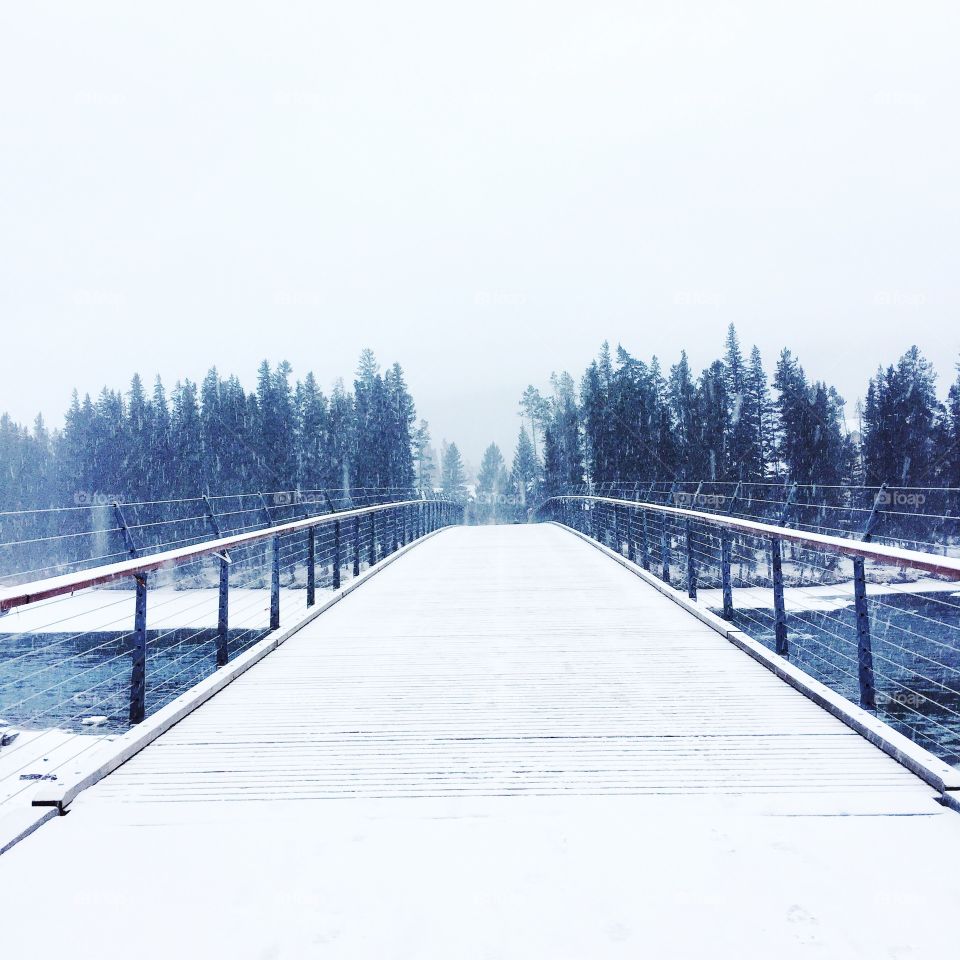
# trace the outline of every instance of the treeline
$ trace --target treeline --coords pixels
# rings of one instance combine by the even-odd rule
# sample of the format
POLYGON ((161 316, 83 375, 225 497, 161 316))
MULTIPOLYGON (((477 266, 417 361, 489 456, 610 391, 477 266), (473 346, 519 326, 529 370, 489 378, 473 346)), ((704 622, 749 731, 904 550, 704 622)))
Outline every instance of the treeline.
MULTIPOLYGON (((783 349, 769 378, 756 346, 745 355, 733 324, 728 328, 723 355, 696 376, 685 353, 665 372, 656 356, 646 363, 619 346, 614 354, 606 343, 577 384, 568 373, 552 376, 549 395, 528 386, 519 404, 523 422, 511 470, 488 470, 495 491, 525 503, 583 482, 687 480, 851 484, 910 486, 960 486, 960 367, 944 404, 937 399, 935 370, 914 346, 894 364, 880 368, 868 384, 864 401, 849 418, 843 399, 831 385, 810 378, 795 355, 783 349)), ((491 446, 483 462, 495 463, 500 452, 491 446)), ((508 511, 486 517, 504 520, 508 511)))
POLYGON ((222 377, 214 367, 199 385, 188 380, 178 381, 169 395, 158 376, 149 393, 137 374, 125 394, 105 387, 96 399, 75 393, 62 430, 49 432, 39 416, 31 431, 16 424, 5 414, 0 420, 0 506, 12 510, 112 500, 151 501, 240 492, 432 486, 434 469, 427 423, 415 424, 415 406, 398 363, 381 373, 372 351, 363 352, 351 391, 339 381, 327 396, 312 373, 293 383, 290 363, 260 364, 255 391, 246 391, 236 376, 222 377))

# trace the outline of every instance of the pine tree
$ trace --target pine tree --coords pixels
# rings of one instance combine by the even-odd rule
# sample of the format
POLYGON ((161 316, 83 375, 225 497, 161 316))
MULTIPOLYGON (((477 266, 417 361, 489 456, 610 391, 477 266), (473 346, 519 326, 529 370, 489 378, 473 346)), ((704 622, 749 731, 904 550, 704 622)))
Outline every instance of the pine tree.
POLYGON ((214 366, 207 373, 200 387, 200 428, 203 470, 205 482, 205 492, 224 490, 224 480, 230 458, 236 456, 237 448, 236 438, 230 438, 227 434, 223 421, 221 405, 221 385, 217 370, 214 366))
POLYGON ((650 363, 648 379, 651 399, 651 441, 654 452, 649 466, 641 475, 640 480, 660 481, 666 479, 674 479, 680 476, 682 449, 674 432, 666 379, 662 375, 659 359, 654 355, 650 363))
POLYGON ((154 382, 152 401, 152 412, 149 447, 150 471, 152 486, 152 497, 157 499, 175 496, 173 481, 176 466, 173 459, 170 412, 166 394, 161 378, 157 375, 154 382))
POLYGON ((623 480, 638 476, 643 471, 653 445, 653 426, 651 416, 651 396, 648 372, 645 364, 633 357, 620 346, 617 350, 617 362, 610 387, 607 414, 610 422, 608 431, 610 447, 613 451, 608 479, 623 480))
POLYGON ((351 488, 351 478, 353 471, 352 459, 354 454, 355 444, 354 437, 360 430, 355 418, 353 398, 345 389, 342 379, 335 383, 330 399, 329 410, 330 433, 329 456, 325 487, 334 488, 340 487, 345 488, 346 494, 356 499, 351 488))
MULTIPOLYGON (((724 383, 727 397, 728 445, 729 468, 726 472, 730 479, 758 479, 763 470, 757 466, 762 459, 757 450, 758 421, 751 407, 748 385, 758 376, 753 370, 754 358, 752 352, 750 367, 745 366, 734 324, 730 323, 728 330, 724 362, 724 383)), ((765 379, 758 379, 755 385, 765 387, 765 379)), ((760 366, 759 353, 755 362, 760 366)))
POLYGON ((529 385, 524 392, 520 401, 520 416, 529 420, 531 432, 534 456, 537 456, 537 440, 538 432, 544 428, 549 418, 549 404, 534 386, 529 385))
POLYGON ((407 490, 413 487, 415 479, 412 444, 413 427, 416 417, 414 404, 406 385, 402 369, 398 363, 393 363, 384 380, 387 420, 383 437, 387 447, 388 486, 407 490))
POLYGON ((696 387, 693 380, 686 352, 682 350, 679 362, 672 367, 667 383, 667 399, 671 417, 671 431, 673 435, 679 475, 672 479, 691 479, 699 477, 703 459, 699 445, 695 421, 696 415, 696 387))
POLYGON ((519 434, 517 446, 514 457, 511 476, 513 484, 519 498, 521 506, 526 507, 534 506, 537 502, 540 477, 540 466, 534 453, 532 443, 526 430, 523 426, 519 434))
POLYGON ((849 480, 853 470, 853 449, 844 429, 843 401, 833 389, 820 382, 809 384, 802 368, 789 351, 784 349, 778 362, 774 385, 777 392, 777 457, 784 470, 787 479, 800 484, 832 484, 849 480))
POLYGON ((124 462, 126 477, 124 484, 130 499, 136 501, 143 501, 151 498, 154 481, 152 474, 153 459, 149 448, 152 424, 152 410, 139 374, 134 374, 128 394, 124 443, 127 453, 124 462))
POLYGON ((383 442, 388 420, 388 404, 384 382, 372 350, 365 349, 361 355, 354 386, 354 437, 356 441, 365 441, 369 438, 376 438, 376 442, 357 442, 352 452, 352 486, 363 492, 377 494, 390 485, 390 474, 387 450, 389 445, 383 442))
POLYGON ((477 478, 477 506, 476 510, 478 523, 491 523, 502 522, 507 512, 505 500, 506 489, 501 485, 506 477, 505 462, 499 447, 495 443, 491 443, 484 452, 477 478))
POLYGON ((949 389, 947 402, 943 417, 944 426, 942 443, 944 452, 939 463, 939 473, 947 485, 960 487, 960 364, 956 366, 957 374, 956 379, 949 389))
POLYGON ((774 413, 766 374, 763 368, 761 356, 758 347, 752 346, 749 364, 745 374, 743 400, 739 409, 739 420, 745 425, 746 441, 745 446, 736 448, 738 459, 734 461, 740 480, 761 481, 766 478, 773 447, 773 427, 774 413))
POLYGON ((869 486, 885 482, 900 486, 928 484, 936 480, 935 437, 938 423, 942 420, 943 410, 936 397, 934 371, 929 363, 914 345, 900 359, 898 363, 878 372, 869 384, 863 416, 862 445, 865 481, 869 486))
POLYGON ((324 474, 325 463, 330 455, 329 419, 326 399, 320 389, 313 373, 309 372, 295 392, 296 402, 296 440, 297 486, 299 490, 314 491, 323 488, 327 479, 324 474))
POLYGON ((467 495, 463 462, 458 448, 455 443, 451 443, 443 448, 441 459, 441 488, 444 496, 460 504, 466 501, 467 495))
POLYGON ((433 490, 433 480, 435 468, 435 462, 430 442, 429 426, 426 420, 421 420, 412 438, 417 487, 422 494, 433 490))
POLYGON ((573 378, 567 372, 550 376, 554 394, 550 402, 550 416, 543 433, 544 485, 554 495, 583 482, 584 472, 580 419, 573 378))
POLYGON ((695 405, 694 438, 690 448, 690 475, 707 481, 730 480, 731 474, 729 449, 730 433, 730 404, 727 392, 727 371, 724 364, 718 360, 702 373, 696 392, 695 405))
POLYGON ((174 461, 174 471, 173 492, 176 497, 190 497, 205 489, 203 481, 204 476, 202 440, 197 387, 190 379, 176 382, 173 394, 171 425, 171 443, 174 461))

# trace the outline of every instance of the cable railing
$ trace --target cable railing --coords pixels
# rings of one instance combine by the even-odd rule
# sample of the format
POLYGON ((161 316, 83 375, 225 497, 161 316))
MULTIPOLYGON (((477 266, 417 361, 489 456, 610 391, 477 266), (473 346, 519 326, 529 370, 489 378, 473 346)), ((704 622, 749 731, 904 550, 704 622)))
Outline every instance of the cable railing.
POLYGON ((411 542, 462 519, 462 506, 444 499, 408 499, 341 510, 213 537, 155 553, 123 559, 0 589, 0 805, 28 791, 36 779, 56 778, 56 771, 148 717, 277 630, 296 626, 314 607, 411 542))
POLYGON ((843 536, 781 520, 772 522, 700 509, 700 503, 674 506, 654 501, 648 489, 646 498, 573 493, 549 498, 537 509, 536 518, 561 523, 603 544, 724 619, 848 699, 856 702, 947 763, 960 766, 960 558, 941 549, 920 549, 876 541, 880 503, 866 517, 857 539, 850 527, 843 536))
POLYGON ((408 487, 355 487, 348 489, 298 489, 235 494, 205 495, 150 501, 129 501, 117 496, 91 491, 76 492, 73 506, 0 512, 0 586, 20 583, 196 543, 217 536, 235 534, 341 510, 420 497, 420 492, 408 487))
POLYGON ((789 481, 727 482, 694 480, 682 481, 609 482, 579 485, 549 492, 555 494, 604 496, 666 506, 685 507, 705 512, 776 524, 859 540, 868 524, 874 541, 952 555, 960 555, 960 487, 909 487, 884 484, 877 486, 802 484, 789 481))

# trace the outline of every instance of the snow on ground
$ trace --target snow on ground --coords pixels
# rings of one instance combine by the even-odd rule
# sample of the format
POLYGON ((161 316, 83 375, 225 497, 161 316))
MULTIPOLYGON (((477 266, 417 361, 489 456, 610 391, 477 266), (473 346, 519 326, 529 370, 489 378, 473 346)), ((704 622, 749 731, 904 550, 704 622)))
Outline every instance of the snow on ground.
POLYGON ((80 960, 119 960, 133 953, 141 960, 210 956, 247 960, 407 958, 411 960, 635 960, 641 958, 896 960, 954 955, 955 853, 960 847, 960 817, 930 804, 930 815, 896 816, 785 815, 717 798, 635 797, 516 798, 255 803, 112 804, 99 810, 82 798, 70 816, 56 819, 0 858, 0 900, 4 907, 3 944, 10 956, 66 956, 80 960))
MULTIPOLYGON (((786 586, 784 592, 785 604, 788 612, 830 611, 854 606, 853 581, 847 583, 797 587, 786 586)), ((867 597, 885 597, 897 595, 911 595, 931 593, 946 593, 953 597, 960 597, 957 583, 930 578, 923 578, 915 581, 900 583, 867 583, 867 597)), ((773 609, 772 588, 759 587, 735 587, 733 593, 734 607, 741 609, 773 609)), ((698 596, 699 601, 709 608, 721 608, 723 600, 721 589, 699 589, 698 596)))
POLYGON ((72 769, 79 761, 86 763, 92 752, 115 739, 115 735, 77 734, 58 729, 36 730, 24 730, 6 725, 0 722, 0 806, 17 797, 18 801, 29 803, 39 783, 58 779, 67 768, 72 769))
POLYGON ((23 828, 23 816, 30 811, 33 798, 39 789, 59 780, 86 765, 108 749, 111 741, 115 739, 113 735, 77 734, 57 729, 39 730, 23 730, 7 725, 0 718, 0 848, 23 828))
POLYGON ((507 958, 573 960, 616 958, 914 958, 953 955, 960 817, 935 802, 933 790, 679 608, 573 537, 543 526, 458 529, 430 542, 341 603, 77 801, 68 816, 54 819, 0 858, 3 950, 11 956, 160 959, 202 956, 245 958, 507 958), (313 782, 350 799, 293 799, 313 782), (539 790, 546 774, 556 792, 539 790))
MULTIPOLYGON (((133 625, 135 593, 130 590, 90 589, 74 594, 11 610, 0 618, 0 646, 5 634, 38 633, 66 633, 75 634, 91 631, 128 631, 133 625)), ((177 590, 171 587, 161 587, 148 590, 148 629, 202 626, 216 627, 218 610, 218 590, 206 588, 177 590)), ((247 619, 262 617, 266 623, 269 613, 270 594, 268 589, 230 588, 231 624, 245 623, 247 619)), ((306 590, 281 588, 281 611, 304 606, 306 601, 306 590)))

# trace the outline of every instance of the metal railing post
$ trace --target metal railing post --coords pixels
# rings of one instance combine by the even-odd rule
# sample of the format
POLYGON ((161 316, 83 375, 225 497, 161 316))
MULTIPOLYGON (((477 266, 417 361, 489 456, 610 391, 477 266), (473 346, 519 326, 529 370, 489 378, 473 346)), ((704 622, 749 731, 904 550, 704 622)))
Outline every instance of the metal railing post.
POLYGON ((358 577, 360 570, 360 516, 354 517, 353 526, 353 576, 358 577))
POLYGON ((376 562, 376 513, 370 513, 370 539, 368 549, 368 562, 369 566, 373 566, 376 562))
POLYGON ((622 549, 622 544, 620 538, 620 508, 615 504, 612 508, 613 515, 612 520, 613 546, 617 553, 621 555, 622 549))
POLYGON ((228 643, 229 615, 228 608, 229 574, 230 562, 225 553, 220 559, 218 606, 217 662, 218 667, 226 666, 228 660, 228 643))
POLYGON ((687 518, 685 528, 685 542, 687 557, 687 569, 688 597, 692 600, 697 600, 697 570, 694 552, 693 531, 691 518, 687 518))
POLYGON ((139 554, 139 549, 129 528, 121 508, 119 502, 113 501, 113 508, 116 521, 122 534, 125 547, 128 553, 131 558, 137 558, 139 554))
POLYGON ((876 695, 874 669, 865 576, 865 562, 862 557, 853 558, 855 608, 858 643, 858 672, 861 704, 865 709, 876 710, 876 695))
POLYGON ((307 607, 315 605, 316 565, 316 548, 315 544, 316 536, 314 527, 309 527, 308 532, 307 557, 307 607))
POLYGON ((776 653, 787 658, 789 654, 783 580, 781 543, 779 539, 772 539, 771 544, 772 575, 774 599, 776 653))
POLYGON ((270 630, 277 630, 280 625, 280 537, 275 535, 272 539, 272 559, 270 613, 270 630))
POLYGON ((332 583, 333 589, 339 589, 341 585, 341 535, 340 520, 335 520, 334 525, 333 564, 332 579, 332 583))
POLYGON ((667 532, 667 522, 668 516, 664 513, 661 524, 661 544, 662 578, 665 583, 670 584, 670 555, 669 540, 667 532))
POLYGON ((635 562, 636 558, 635 539, 635 529, 636 519, 634 510, 632 508, 627 511, 626 516, 627 557, 630 562, 635 562))
POLYGON ((136 585, 134 633, 132 639, 132 660, 129 719, 131 724, 137 724, 143 721, 145 716, 146 667, 146 624, 147 602, 147 584, 146 575, 137 575, 135 579, 136 585))
POLYGON ((641 564, 644 570, 650 571, 650 561, 648 532, 647 509, 642 509, 641 514, 641 564))
POLYGON ((732 584, 731 569, 731 538, 726 529, 721 529, 721 571, 723 602, 722 617, 729 621, 733 619, 732 584))

